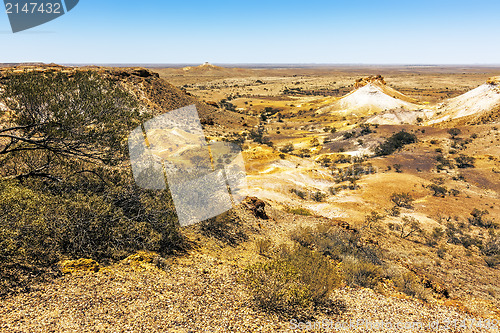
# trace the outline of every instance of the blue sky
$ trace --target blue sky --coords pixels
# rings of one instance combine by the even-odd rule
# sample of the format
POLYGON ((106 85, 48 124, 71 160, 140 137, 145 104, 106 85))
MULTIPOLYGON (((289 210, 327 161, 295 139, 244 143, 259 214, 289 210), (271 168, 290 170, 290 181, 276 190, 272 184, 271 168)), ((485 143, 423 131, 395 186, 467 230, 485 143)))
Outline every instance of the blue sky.
POLYGON ((6 13, 0 11, 0 62, 14 62, 35 61, 63 63, 200 63, 206 61, 213 63, 327 63, 404 64, 500 64, 500 0, 454 1, 442 0, 426 1, 361 0, 323 1, 240 0, 226 1, 113 1, 81 0, 71 12, 49 23, 24 32, 12 34, 6 13))

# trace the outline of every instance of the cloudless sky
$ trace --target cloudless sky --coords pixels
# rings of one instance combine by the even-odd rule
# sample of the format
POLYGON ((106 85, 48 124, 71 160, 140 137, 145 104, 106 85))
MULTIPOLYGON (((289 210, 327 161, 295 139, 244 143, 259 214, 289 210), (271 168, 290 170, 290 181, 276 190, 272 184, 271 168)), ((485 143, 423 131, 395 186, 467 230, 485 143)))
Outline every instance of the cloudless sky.
POLYGON ((270 0, 196 1, 168 1, 156 0, 146 1, 80 0, 79 4, 67 14, 51 22, 24 32, 12 34, 6 12, 0 11, 0 62, 113 63, 199 63, 207 61, 214 63, 330 63, 401 64, 500 64, 500 0, 453 1, 445 0, 395 1, 391 0, 295 1, 270 0))

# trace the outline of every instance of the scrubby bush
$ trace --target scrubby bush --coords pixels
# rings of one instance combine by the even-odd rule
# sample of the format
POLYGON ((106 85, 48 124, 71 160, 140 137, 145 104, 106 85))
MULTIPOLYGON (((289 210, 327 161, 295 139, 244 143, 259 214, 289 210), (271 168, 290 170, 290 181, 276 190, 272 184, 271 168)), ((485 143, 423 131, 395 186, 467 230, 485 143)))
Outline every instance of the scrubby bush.
POLYGON ((331 157, 327 156, 322 156, 318 161, 322 166, 326 167, 330 167, 333 163, 331 157))
POLYGON ((391 196, 391 201, 398 207, 411 209, 412 207, 413 199, 411 195, 411 194, 403 192, 399 193, 393 193, 391 196))
POLYGON ((417 137, 413 134, 407 132, 403 130, 403 131, 397 133, 393 135, 389 138, 383 143, 378 146, 375 151, 376 155, 382 156, 391 154, 398 150, 406 145, 417 142, 417 137))
POLYGON ((312 147, 316 147, 320 146, 320 142, 319 142, 318 138, 313 138, 310 142, 310 143, 312 147))
POLYGON ((400 216, 401 212, 400 208, 399 207, 395 205, 396 206, 394 206, 390 209, 388 210, 388 214, 391 216, 396 217, 400 216))
POLYGON ((475 164, 475 160, 474 157, 468 156, 461 154, 459 156, 455 158, 456 164, 458 168, 474 168, 475 164))
POLYGON ((365 227, 366 225, 369 229, 374 223, 375 225, 379 222, 384 219, 384 216, 375 211, 371 211, 371 213, 370 214, 365 216, 365 227))
POLYGON ((254 142, 267 145, 271 147, 273 146, 273 144, 269 137, 264 135, 268 132, 267 131, 266 129, 263 125, 259 125, 256 129, 252 129, 249 133, 249 136, 254 142))
POLYGON ((304 228, 300 227, 294 230, 290 235, 291 239, 302 246, 315 249, 321 253, 338 261, 342 261, 346 258, 355 258, 361 261, 370 262, 379 266, 382 262, 379 258, 379 249, 362 243, 360 237, 359 233, 345 230, 337 226, 333 226, 328 224, 321 224, 314 228, 304 228))
POLYGON ((411 216, 403 216, 400 223, 396 224, 393 225, 392 229, 396 231, 398 231, 399 236, 404 239, 405 239, 416 233, 422 233, 422 230, 420 226, 420 222, 418 220, 411 216))
POLYGON ((314 201, 319 202, 323 202, 325 199, 327 195, 324 193, 320 191, 316 191, 311 195, 311 199, 314 201))
POLYGON ((304 148, 299 150, 298 155, 299 157, 306 158, 311 157, 311 151, 308 149, 304 148))
POLYGON ((475 208, 474 208, 472 212, 469 214, 471 215, 468 219, 469 223, 472 225, 480 227, 487 228, 497 227, 497 225, 491 220, 484 217, 490 213, 486 210, 482 210, 475 208))
POLYGON ((439 170, 443 170, 446 168, 453 168, 453 160, 445 158, 443 155, 439 155, 435 157, 437 162, 436 167, 439 170))
POLYGON ((290 192, 297 195, 299 198, 304 199, 307 197, 307 193, 304 191, 297 189, 291 189, 290 192))
POLYGON ((267 237, 265 238, 261 238, 257 240, 256 241, 255 243, 257 251, 260 255, 267 255, 272 247, 273 244, 271 239, 267 237))
POLYGON ((477 248, 482 248, 483 244, 482 240, 465 233, 464 227, 458 227, 450 222, 446 224, 446 229, 445 231, 448 239, 448 243, 465 246, 463 247, 468 248, 473 245, 479 247, 477 248))
POLYGON ((292 143, 288 143, 286 144, 282 147, 281 147, 280 151, 283 153, 289 153, 293 152, 294 148, 294 145, 292 143))
POLYGON ((450 134, 452 138, 454 138, 459 135, 461 134, 461 130, 456 128, 451 128, 447 130, 448 134, 450 134))
POLYGON ((252 265, 245 269, 241 280, 248 289, 257 305, 263 310, 280 314, 288 317, 305 316, 316 308, 320 307, 326 303, 331 292, 340 285, 341 278, 337 268, 326 258, 317 252, 299 246, 292 249, 286 249, 275 258, 266 262, 252 265))
POLYGON ((484 256, 485 261, 489 267, 495 267, 500 265, 500 238, 496 233, 491 232, 488 240, 484 244, 482 248, 482 252, 484 256))
POLYGON ((292 232, 291 239, 301 246, 316 250, 326 256, 341 262, 343 277, 346 283, 351 286, 375 287, 381 279, 383 273, 382 262, 379 258, 379 249, 367 245, 362 242, 358 233, 345 230, 337 226, 333 226, 328 224, 322 224, 314 228, 298 228, 292 232))
POLYGON ((393 279, 395 285, 398 290, 410 296, 419 298, 423 300, 427 300, 430 298, 430 294, 428 290, 426 290, 424 286, 419 279, 414 273, 410 272, 406 272, 399 275, 394 278, 393 279))
POLYGON ((442 239, 445 234, 445 231, 440 227, 435 227, 429 236, 427 242, 428 245, 433 246, 437 245, 440 240, 442 239))
POLYGON ((490 256, 486 256, 484 259, 486 263, 489 267, 496 267, 500 265, 500 255, 494 255, 490 256))
POLYGON ((204 221, 199 224, 201 231, 204 235, 211 237, 232 245, 235 245, 242 241, 247 240, 247 236, 241 229, 241 221, 238 215, 232 210, 231 210, 212 218, 208 219, 204 221))
POLYGON ((343 261, 342 268, 346 284, 352 287, 359 286, 369 288, 375 288, 382 278, 383 272, 382 268, 372 263, 354 258, 348 258, 343 261))
MULTIPOLYGON (((0 210, 2 214, 0 221, 0 273, 3 279, 8 279, 11 287, 30 282, 28 276, 17 275, 13 276, 10 272, 14 266, 30 267, 38 271, 54 265, 63 258, 91 258, 102 262, 121 259, 139 250, 146 250, 164 253, 174 253, 184 248, 184 241, 178 230, 177 219, 168 193, 139 190, 132 186, 111 188, 95 193, 82 190, 68 192, 67 186, 53 185, 50 192, 35 183, 27 186, 14 182, 0 183, 0 210)), ((0 295, 11 292, 12 288, 0 290, 0 295)))
POLYGON ((442 259, 443 259, 446 254, 447 250, 444 246, 440 246, 436 252, 437 256, 442 259))
POLYGON ((448 192, 447 188, 446 187, 435 184, 432 184, 427 186, 429 189, 433 191, 433 196, 440 197, 445 197, 448 192))
POLYGON ((361 128, 360 135, 361 136, 367 135, 372 133, 375 132, 371 129, 371 125, 366 123, 360 125, 359 128, 361 128))

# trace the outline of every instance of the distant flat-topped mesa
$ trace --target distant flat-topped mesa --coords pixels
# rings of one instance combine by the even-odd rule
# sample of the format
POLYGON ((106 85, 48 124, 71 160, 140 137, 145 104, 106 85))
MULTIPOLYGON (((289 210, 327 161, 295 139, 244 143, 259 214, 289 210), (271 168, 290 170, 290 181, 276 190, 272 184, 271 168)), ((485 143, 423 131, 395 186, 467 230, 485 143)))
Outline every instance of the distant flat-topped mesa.
POLYGON ((185 67, 184 66, 183 71, 188 72, 196 72, 215 71, 223 71, 226 69, 225 68, 218 66, 213 65, 208 62, 205 62, 204 64, 197 66, 191 66, 185 67))

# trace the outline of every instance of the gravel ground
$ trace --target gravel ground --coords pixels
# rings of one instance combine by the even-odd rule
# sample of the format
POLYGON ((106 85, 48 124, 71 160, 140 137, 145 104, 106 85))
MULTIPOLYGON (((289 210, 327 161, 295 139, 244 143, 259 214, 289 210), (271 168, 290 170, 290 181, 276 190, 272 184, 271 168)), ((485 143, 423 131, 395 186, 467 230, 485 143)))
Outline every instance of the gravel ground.
MULTIPOLYGON (((129 265, 121 264, 102 269, 96 273, 81 272, 65 276, 52 282, 40 285, 32 292, 11 297, 2 301, 0 309, 0 332, 198 332, 290 332, 296 325, 252 309, 251 300, 237 281, 239 267, 223 263, 205 254, 199 253, 185 258, 176 259, 167 270, 149 269, 137 269, 129 265)), ((458 312, 452 308, 427 305, 417 301, 384 296, 367 289, 356 289, 344 288, 336 291, 333 297, 346 303, 346 311, 339 316, 318 318, 335 322, 353 323, 358 320, 383 321, 387 323, 408 322, 423 322, 427 324, 439 320, 442 326, 446 320, 457 320, 472 319, 469 315, 458 312)), ((367 329, 363 326, 352 326, 341 331, 352 332, 436 332, 432 329, 367 329)), ((449 325, 449 330, 442 328, 439 332, 487 332, 485 329, 465 330, 449 325)), ((332 332, 337 330, 320 328, 313 331, 332 332)))

